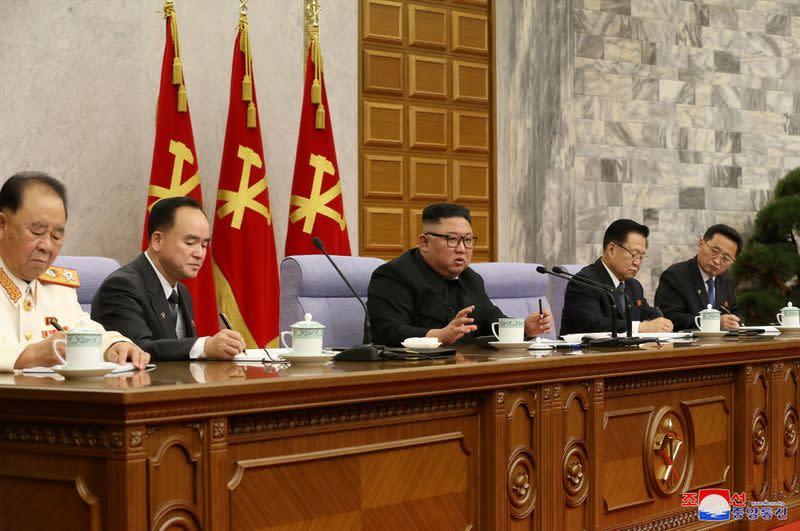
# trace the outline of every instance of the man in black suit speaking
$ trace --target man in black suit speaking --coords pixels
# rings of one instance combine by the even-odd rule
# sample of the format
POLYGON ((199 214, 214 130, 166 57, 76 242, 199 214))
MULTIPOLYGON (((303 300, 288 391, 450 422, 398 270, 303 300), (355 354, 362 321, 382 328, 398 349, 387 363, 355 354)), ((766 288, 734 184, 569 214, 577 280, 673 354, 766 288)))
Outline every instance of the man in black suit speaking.
POLYGON ((189 197, 174 197, 160 200, 152 207, 148 228, 148 249, 134 260, 110 275, 103 283, 95 295, 92 306, 92 319, 124 334, 159 361, 198 359, 230 359, 245 348, 244 340, 238 332, 225 329, 210 337, 198 337, 194 326, 192 300, 188 290, 180 281, 197 275, 206 256, 210 238, 209 223, 197 202, 189 197))
MULTIPOLYGON (((375 270, 370 280, 367 304, 373 333, 372 339, 378 344, 396 346, 409 337, 436 337, 444 345, 474 342, 477 337, 492 334, 491 324, 504 315, 491 301, 486 293, 482 277, 469 267, 477 237, 473 234, 470 211, 460 204, 440 203, 427 206, 422 213, 422 233, 418 238, 419 246, 382 265, 375 270)), ((540 316, 538 311, 525 317, 524 328, 526 337, 547 334, 552 327, 552 315, 546 308, 540 316)))
POLYGON ((726 225, 718 224, 710 227, 699 241, 697 255, 689 260, 673 264, 662 273, 655 297, 655 302, 678 329, 696 328, 694 317, 709 304, 721 311, 721 329, 734 329, 739 327, 740 319, 737 315, 739 311, 734 293, 732 280, 727 271, 734 261, 742 247, 742 238, 736 230, 726 225))
MULTIPOLYGON (((648 304, 644 296, 641 284, 634 278, 646 258, 648 227, 628 219, 619 219, 610 224, 605 233, 603 241, 603 255, 593 263, 582 269, 577 275, 609 286, 622 288, 630 300, 632 321, 639 322, 638 332, 668 332, 672 330, 672 322, 661 316, 659 311, 648 304)), ((570 280, 567 286, 562 317, 561 333, 566 334, 582 332, 611 332, 611 318, 612 306, 608 294, 570 280)), ((615 302, 617 309, 617 332, 625 332, 625 301, 621 293, 615 302)))

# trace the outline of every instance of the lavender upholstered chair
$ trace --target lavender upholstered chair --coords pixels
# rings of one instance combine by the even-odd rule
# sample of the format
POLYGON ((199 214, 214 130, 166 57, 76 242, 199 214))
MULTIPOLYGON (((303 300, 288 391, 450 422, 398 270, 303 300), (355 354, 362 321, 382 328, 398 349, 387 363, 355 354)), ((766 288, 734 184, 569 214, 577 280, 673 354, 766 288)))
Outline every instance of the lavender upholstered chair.
MULTIPOLYGON (((305 313, 312 313, 313 320, 325 325, 324 346, 346 347, 362 343, 364 316, 363 309, 324 255, 299 255, 287 257, 281 262, 280 271, 281 277, 280 330, 289 330, 290 325, 303 319, 305 313)), ((366 302, 369 282, 373 271, 384 262, 378 258, 343 256, 332 256, 333 260, 349 281, 361 299, 366 302)))
POLYGON ((77 290, 78 301, 86 312, 91 312, 91 303, 96 291, 108 275, 117 270, 120 266, 119 262, 111 258, 95 256, 59 256, 54 263, 55 266, 73 269, 77 271, 80 282, 80 286, 77 290))
MULTIPOLYGON (((531 263, 515 263, 493 262, 490 263, 474 263, 469 266, 483 277, 487 294, 494 304, 498 306, 506 315, 516 317, 526 317, 534 312, 538 312, 538 302, 541 298, 543 308, 551 308, 547 297, 548 277, 535 271, 539 264, 531 263)), ((545 337, 552 339, 556 337, 553 331, 545 337)))
MULTIPOLYGON (((550 286, 548 292, 548 296, 552 304, 552 308, 556 334, 560 335, 561 318, 564 306, 564 297, 567 285, 567 281, 556 277, 550 277, 550 286)), ((586 264, 565 264, 560 266, 570 273, 574 275, 586 266, 586 264)))

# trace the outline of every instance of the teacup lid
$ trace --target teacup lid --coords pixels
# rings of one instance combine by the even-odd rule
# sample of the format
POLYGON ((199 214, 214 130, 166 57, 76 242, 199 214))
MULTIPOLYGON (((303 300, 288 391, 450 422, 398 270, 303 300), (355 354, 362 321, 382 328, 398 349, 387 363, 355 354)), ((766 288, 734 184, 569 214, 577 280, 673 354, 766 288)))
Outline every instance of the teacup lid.
POLYGON ((720 313, 718 310, 714 309, 712 305, 710 304, 708 304, 706 309, 701 311, 700 313, 720 313))
POLYGON ((788 305, 780 310, 783 311, 788 311, 795 310, 798 308, 793 306, 792 302, 788 302, 788 305))
POLYGON ((323 329, 326 327, 320 323, 311 320, 313 316, 309 313, 305 313, 303 321, 299 321, 291 325, 292 328, 317 329, 323 329))

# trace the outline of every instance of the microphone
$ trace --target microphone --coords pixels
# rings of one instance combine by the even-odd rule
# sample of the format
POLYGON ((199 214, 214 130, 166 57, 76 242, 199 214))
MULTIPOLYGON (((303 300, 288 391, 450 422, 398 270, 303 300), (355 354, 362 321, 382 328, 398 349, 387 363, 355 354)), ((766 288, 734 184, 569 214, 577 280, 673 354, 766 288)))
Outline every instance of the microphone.
POLYGON ((333 358, 336 361, 377 361, 381 358, 382 347, 372 345, 371 328, 367 306, 363 302, 345 276, 332 259, 320 238, 314 237, 312 240, 313 245, 323 253, 341 278, 361 305, 364 311, 365 316, 363 334, 363 339, 365 343, 359 346, 355 346, 341 351, 333 358))
POLYGON ((629 302, 627 295, 623 291, 611 286, 569 273, 563 268, 555 266, 552 271, 548 270, 542 266, 538 266, 536 270, 541 274, 547 274, 570 281, 571 280, 595 290, 603 292, 609 296, 611 304, 611 338, 603 339, 594 339, 589 341, 590 346, 601 347, 615 347, 634 346, 650 340, 631 337, 632 328, 630 316, 629 307, 625 309, 627 333, 628 337, 617 337, 616 315, 617 307, 614 294, 622 292, 627 302, 629 302))
POLYGON ((577 283, 584 285, 594 290, 603 292, 609 295, 612 309, 611 316, 611 330, 612 340, 616 341, 617 337, 617 329, 616 316, 617 310, 615 298, 609 286, 603 285, 597 286, 592 282, 586 279, 572 275, 557 266, 551 271, 540 265, 536 269, 537 273, 551 275, 568 281, 573 280, 577 283))
MULTIPOLYGON (((616 287, 612 286, 583 277, 577 277, 569 272, 561 266, 555 266, 551 269, 556 273, 569 277, 570 279, 575 278, 585 285, 591 285, 609 292, 622 294, 625 300, 625 304, 624 313, 626 321, 626 336, 630 338, 632 335, 632 320, 630 315, 631 303, 630 299, 625 291, 616 287)), ((615 304, 616 300, 612 299, 612 306, 616 306, 615 304)))

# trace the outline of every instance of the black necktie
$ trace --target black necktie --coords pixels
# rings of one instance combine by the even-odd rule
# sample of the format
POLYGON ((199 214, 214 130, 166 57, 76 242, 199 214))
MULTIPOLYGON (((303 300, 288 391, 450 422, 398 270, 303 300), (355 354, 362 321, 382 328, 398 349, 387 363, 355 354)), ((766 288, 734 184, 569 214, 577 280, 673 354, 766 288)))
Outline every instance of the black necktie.
POLYGON ((616 294, 618 309, 624 316, 625 313, 625 300, 624 293, 625 287, 624 282, 620 282, 617 287, 621 291, 616 294))
POLYGON ((177 319, 179 308, 179 297, 177 289, 173 288, 171 295, 167 299, 169 303, 171 319, 172 320, 173 328, 176 329, 177 325, 177 319))

